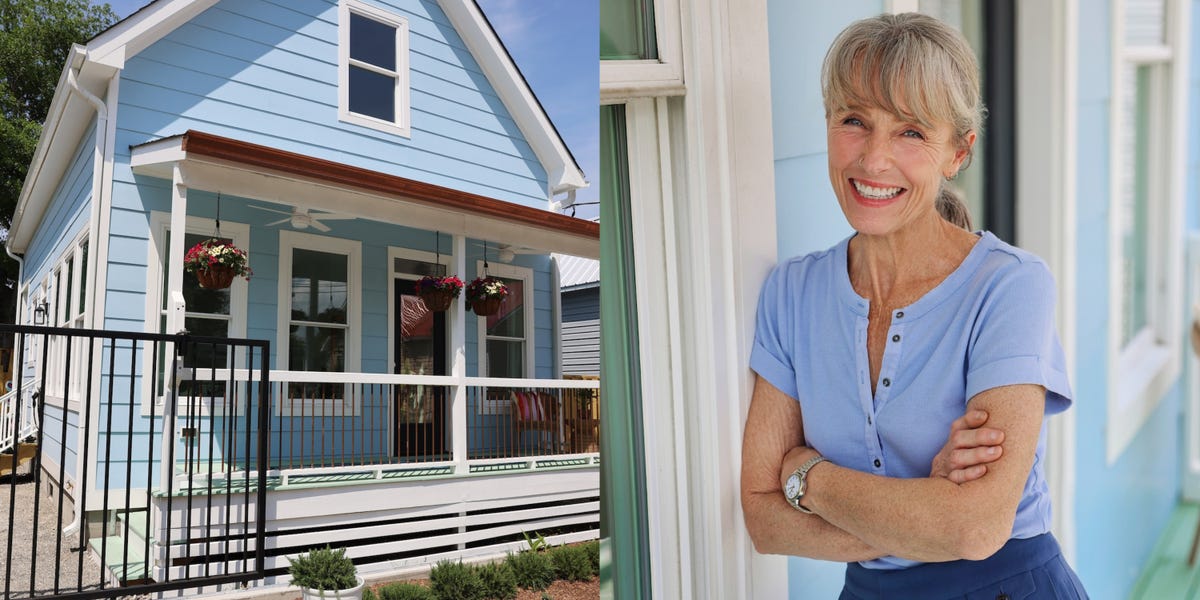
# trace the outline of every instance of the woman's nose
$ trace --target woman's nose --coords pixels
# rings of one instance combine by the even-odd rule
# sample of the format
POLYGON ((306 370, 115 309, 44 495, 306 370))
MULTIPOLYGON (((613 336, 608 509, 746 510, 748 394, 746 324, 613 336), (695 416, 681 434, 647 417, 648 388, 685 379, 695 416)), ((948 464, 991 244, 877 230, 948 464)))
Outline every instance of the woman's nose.
POLYGON ((869 138, 863 149, 863 153, 859 160, 859 166, 865 170, 868 174, 878 174, 883 172, 890 168, 892 162, 891 147, 887 140, 881 136, 873 133, 869 138))

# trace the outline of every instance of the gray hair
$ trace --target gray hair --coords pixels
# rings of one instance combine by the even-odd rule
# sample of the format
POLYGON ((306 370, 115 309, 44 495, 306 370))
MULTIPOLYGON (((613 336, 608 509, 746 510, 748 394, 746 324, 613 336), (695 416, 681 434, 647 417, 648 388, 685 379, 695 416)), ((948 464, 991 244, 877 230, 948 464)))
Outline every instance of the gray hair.
MULTIPOLYGON (((919 13, 885 14, 855 22, 840 33, 826 54, 821 73, 821 84, 826 117, 854 106, 875 106, 926 127, 949 122, 959 145, 965 146, 968 133, 979 130, 986 112, 981 99, 979 70, 975 54, 961 33, 937 19, 919 13)), ((973 150, 962 167, 969 164, 973 150)))

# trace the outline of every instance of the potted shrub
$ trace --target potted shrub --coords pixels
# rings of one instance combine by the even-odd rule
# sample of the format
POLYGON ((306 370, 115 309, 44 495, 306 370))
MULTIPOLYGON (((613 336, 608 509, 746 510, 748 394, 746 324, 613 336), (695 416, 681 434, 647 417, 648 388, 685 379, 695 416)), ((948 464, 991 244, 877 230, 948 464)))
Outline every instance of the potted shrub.
POLYGON ((508 287, 499 278, 491 277, 481 277, 473 280, 466 288, 466 299, 471 303, 472 309, 476 314, 483 316, 492 315, 497 313, 503 300, 509 295, 508 287))
POLYGON ((448 309, 453 299, 458 297, 464 286, 463 281, 455 276, 425 276, 416 282, 416 292, 429 311, 444 311, 448 309))
POLYGON ((210 238, 199 243, 190 248, 184 258, 185 271, 195 274, 201 287, 212 289, 224 289, 230 286, 234 277, 239 276, 249 278, 252 272, 249 266, 247 253, 229 242, 216 238, 210 238))
POLYGON ((327 546, 325 548, 313 550, 294 559, 289 557, 290 566, 289 571, 293 584, 301 587, 304 600, 314 600, 320 598, 328 598, 361 600, 365 581, 356 575, 356 569, 351 559, 345 556, 345 548, 333 549, 327 546))

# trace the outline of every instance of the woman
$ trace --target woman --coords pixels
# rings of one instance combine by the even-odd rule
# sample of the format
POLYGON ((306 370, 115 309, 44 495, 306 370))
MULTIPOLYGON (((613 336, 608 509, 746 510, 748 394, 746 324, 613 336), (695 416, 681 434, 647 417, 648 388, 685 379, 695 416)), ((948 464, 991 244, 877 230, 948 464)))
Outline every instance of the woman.
POLYGON ((759 551, 849 562, 842 598, 1087 597, 1051 535, 1049 496, 1043 472, 1043 415, 1064 411, 1072 401, 1063 354, 1054 329, 1054 282, 1043 261, 986 233, 973 233, 938 216, 942 185, 968 163, 982 118, 978 71, 972 51, 959 33, 928 16, 885 15, 851 24, 832 44, 822 70, 831 181, 842 211, 857 233, 830 249, 785 261, 772 272, 762 288, 751 367, 758 375, 744 436, 742 496, 747 526, 759 551))

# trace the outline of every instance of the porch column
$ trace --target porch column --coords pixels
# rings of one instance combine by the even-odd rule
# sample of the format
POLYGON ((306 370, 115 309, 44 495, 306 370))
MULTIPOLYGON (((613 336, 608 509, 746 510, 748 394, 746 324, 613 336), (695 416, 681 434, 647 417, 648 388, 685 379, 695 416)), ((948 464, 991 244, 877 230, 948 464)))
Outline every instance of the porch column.
MULTIPOLYGON (((466 376, 465 333, 466 314, 465 301, 454 302, 450 320, 450 346, 453 350, 451 374, 459 382, 454 388, 454 394, 451 409, 452 450, 457 473, 466 474, 469 470, 467 463, 468 454, 467 435, 467 388, 464 382, 466 376)), ((465 277, 466 272, 466 238, 462 235, 453 235, 453 267, 449 272, 461 274, 465 277)))
POLYGON ((184 243, 186 232, 187 190, 180 165, 173 165, 172 200, 168 260, 166 264, 168 309, 166 323, 166 333, 176 334, 184 328, 184 319, 185 303, 182 293, 184 251, 184 243))

